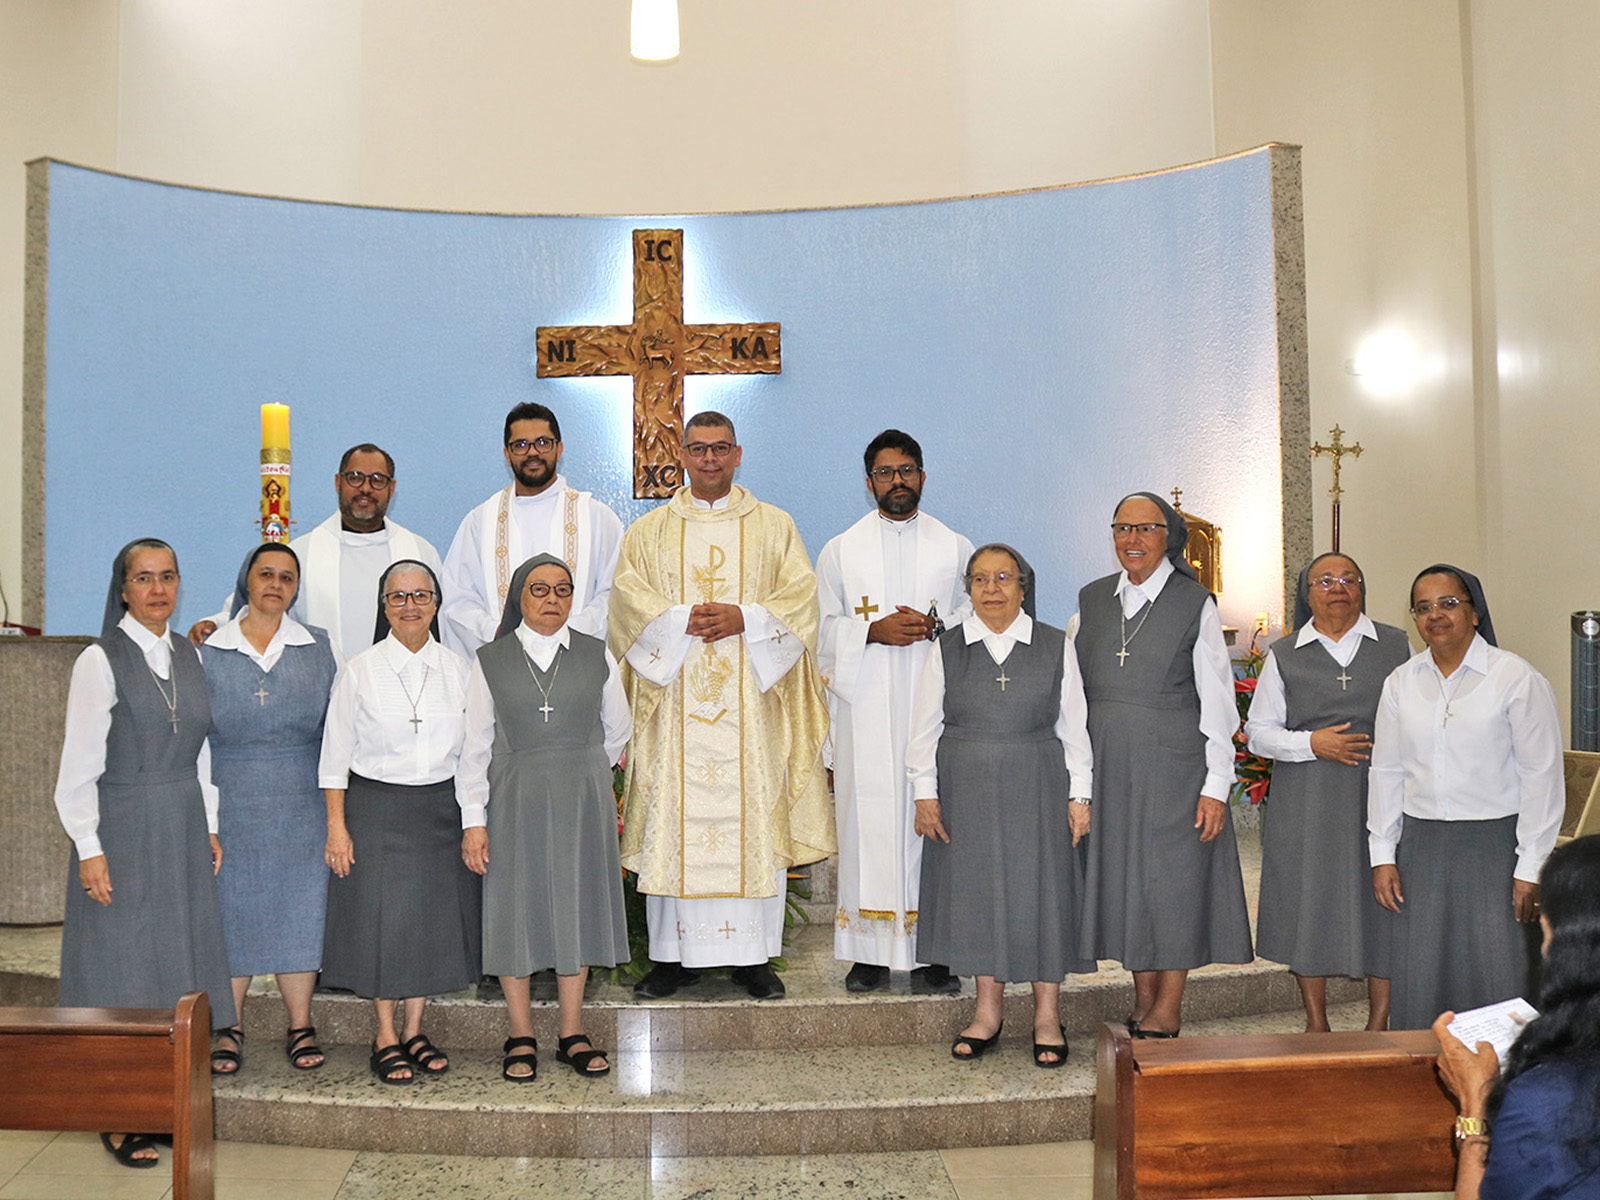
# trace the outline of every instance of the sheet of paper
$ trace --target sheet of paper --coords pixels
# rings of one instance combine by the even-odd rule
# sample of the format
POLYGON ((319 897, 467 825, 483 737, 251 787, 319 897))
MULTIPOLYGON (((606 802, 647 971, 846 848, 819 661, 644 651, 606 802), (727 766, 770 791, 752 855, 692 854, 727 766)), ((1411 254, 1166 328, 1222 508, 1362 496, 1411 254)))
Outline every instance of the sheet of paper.
POLYGON ((1469 1047, 1475 1048, 1478 1042, 1489 1042, 1497 1053, 1502 1071, 1506 1065, 1509 1049, 1524 1028, 1539 1013, 1524 998, 1513 999, 1457 1014, 1448 1026, 1449 1032, 1469 1047))

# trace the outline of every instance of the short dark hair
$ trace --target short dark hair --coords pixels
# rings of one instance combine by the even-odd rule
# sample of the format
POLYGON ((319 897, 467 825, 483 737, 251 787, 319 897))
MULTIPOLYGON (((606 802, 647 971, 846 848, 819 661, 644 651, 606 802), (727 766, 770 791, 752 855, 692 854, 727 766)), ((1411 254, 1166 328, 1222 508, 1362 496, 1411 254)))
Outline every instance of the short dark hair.
POLYGON ((395 470, 394 461, 391 455, 380 447, 371 443, 361 443, 346 450, 341 458, 338 469, 341 474, 347 469, 350 459, 357 453, 375 453, 381 455, 385 461, 387 473, 393 478, 395 470))
POLYGON ((886 449, 900 450, 914 461, 919 471, 923 470, 923 457, 920 445, 914 437, 898 429, 886 429, 869 442, 864 453, 864 465, 866 473, 870 475, 874 467, 876 458, 879 452, 886 449))
POLYGON ((554 412, 544 405, 532 402, 524 402, 516 405, 508 413, 505 419, 503 437, 503 444, 510 442, 513 423, 525 420, 543 420, 549 425, 552 434, 557 442, 562 441, 559 422, 554 412))
POLYGON ((692 429, 726 427, 730 433, 730 441, 737 445, 737 436, 733 423, 730 418, 719 412, 712 410, 708 410, 698 413, 689 419, 684 430, 686 440, 689 433, 692 429))

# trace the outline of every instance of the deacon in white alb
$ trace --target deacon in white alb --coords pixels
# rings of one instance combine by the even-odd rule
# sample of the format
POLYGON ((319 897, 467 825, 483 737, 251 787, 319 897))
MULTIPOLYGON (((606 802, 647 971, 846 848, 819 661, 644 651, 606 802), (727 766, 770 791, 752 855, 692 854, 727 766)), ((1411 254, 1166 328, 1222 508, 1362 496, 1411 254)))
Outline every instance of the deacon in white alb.
POLYGON ((442 581, 446 601, 440 615, 444 643, 470 659, 479 647, 492 640, 503 612, 511 575, 519 564, 544 552, 562 559, 572 572, 575 587, 570 628, 603 639, 607 636, 608 601, 623 530, 622 522, 604 503, 571 487, 557 469, 563 451, 559 423, 553 411, 537 403, 520 403, 507 414, 504 427, 504 453, 514 481, 468 513, 459 526, 445 559, 442 581))
POLYGON ((834 956, 853 964, 845 980, 850 992, 868 992, 888 985, 890 970, 912 970, 913 991, 955 992, 961 985, 944 964, 918 966, 916 935, 922 842, 914 829, 914 799, 904 766, 915 687, 942 622, 959 623, 971 610, 961 580, 973 544, 918 508, 925 480, 921 447, 911 435, 890 428, 871 440, 864 454, 867 482, 876 509, 823 547, 817 566, 820 627, 818 662, 829 690, 836 818, 840 848, 834 956))
MULTIPOLYGON (((290 543, 302 566, 300 589, 289 614, 301 624, 325 628, 338 660, 342 662, 373 645, 377 619, 376 596, 379 577, 394 562, 409 559, 424 562, 437 573, 441 558, 432 544, 386 517, 396 486, 394 461, 386 451, 368 442, 345 451, 334 479, 339 510, 316 527, 290 543)), ((221 612, 196 623, 187 635, 197 646, 235 615, 235 602, 232 596, 221 612)))

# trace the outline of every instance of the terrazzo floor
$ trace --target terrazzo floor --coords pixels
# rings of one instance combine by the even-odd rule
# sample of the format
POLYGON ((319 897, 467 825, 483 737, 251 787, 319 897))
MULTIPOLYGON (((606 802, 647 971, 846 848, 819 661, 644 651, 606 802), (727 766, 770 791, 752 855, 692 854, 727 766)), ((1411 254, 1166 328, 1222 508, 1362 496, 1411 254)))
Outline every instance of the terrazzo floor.
MULTIPOLYGON (((422 1156, 226 1143, 217 1144, 217 1200, 482 1200, 525 1197, 531 1200, 807 1200, 812 1197, 880 1200, 1092 1200, 1092 1142, 1082 1141, 1029 1146, 813 1157, 556 1160, 422 1156)), ((93 1134, 0 1132, 0 1200, 160 1200, 171 1195, 168 1169, 134 1171, 114 1163, 93 1134)), ((1448 1193, 1421 1193, 1404 1200, 1451 1200, 1448 1193)), ((1366 1200, 1402 1200, 1373 1196, 1366 1200)))

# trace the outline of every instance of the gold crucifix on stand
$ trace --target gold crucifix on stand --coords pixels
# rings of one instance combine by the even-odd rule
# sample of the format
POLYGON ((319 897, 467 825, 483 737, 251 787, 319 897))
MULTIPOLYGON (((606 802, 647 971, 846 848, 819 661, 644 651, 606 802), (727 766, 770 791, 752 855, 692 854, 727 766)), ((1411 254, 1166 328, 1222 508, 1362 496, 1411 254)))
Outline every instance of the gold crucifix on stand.
POLYGON ((1346 446, 1342 442, 1343 430, 1336 424, 1331 431, 1331 445, 1325 446, 1317 442, 1310 447, 1310 453, 1314 458, 1326 455, 1332 458, 1333 466, 1331 494, 1332 500, 1332 552, 1340 551, 1340 520, 1342 489, 1340 483, 1341 460, 1346 455, 1358 458, 1364 450, 1359 443, 1346 446))
POLYGON ((684 375, 781 373, 779 323, 685 324, 683 310, 683 230, 633 230, 634 323, 620 326, 537 327, 537 375, 542 378, 632 375, 634 383, 634 496, 641 499, 670 497, 681 483, 679 459, 683 424, 684 375))

